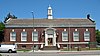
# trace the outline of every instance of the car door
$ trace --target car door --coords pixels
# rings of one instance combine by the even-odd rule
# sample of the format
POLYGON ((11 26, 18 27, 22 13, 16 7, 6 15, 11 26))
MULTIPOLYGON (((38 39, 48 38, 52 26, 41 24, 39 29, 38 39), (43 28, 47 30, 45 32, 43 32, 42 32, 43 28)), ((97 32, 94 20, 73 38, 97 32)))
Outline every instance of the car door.
POLYGON ((8 47, 9 46, 5 45, 0 46, 2 47, 2 52, 7 52, 8 51, 8 47))
POLYGON ((0 53, 2 50, 1 44, 0 43, 0 53))

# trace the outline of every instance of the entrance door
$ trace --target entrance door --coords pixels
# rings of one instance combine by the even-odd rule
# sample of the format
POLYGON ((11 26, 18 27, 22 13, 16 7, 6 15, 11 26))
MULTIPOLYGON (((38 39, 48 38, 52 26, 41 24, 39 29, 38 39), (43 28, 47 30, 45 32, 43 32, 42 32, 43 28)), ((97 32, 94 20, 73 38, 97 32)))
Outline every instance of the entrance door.
POLYGON ((50 46, 48 45, 52 46, 56 46, 56 36, 55 29, 53 28, 46 28, 45 31, 45 46, 50 46))
POLYGON ((52 38, 48 38, 48 45, 53 45, 53 43, 52 38))

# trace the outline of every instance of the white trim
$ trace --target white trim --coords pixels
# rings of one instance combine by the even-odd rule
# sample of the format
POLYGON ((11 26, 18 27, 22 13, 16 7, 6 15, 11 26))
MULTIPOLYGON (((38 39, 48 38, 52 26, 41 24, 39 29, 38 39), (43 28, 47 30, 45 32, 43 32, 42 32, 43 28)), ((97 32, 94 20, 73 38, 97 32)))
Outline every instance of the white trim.
POLYGON ((78 31, 76 28, 75 31, 78 31))
MULTIPOLYGON (((26 34, 26 40, 23 40, 22 37, 23 36, 21 31, 21 41, 27 41, 27 31, 26 34)), ((24 32, 24 31, 23 30, 23 32, 24 32)))
MULTIPOLYGON (((15 37, 15 39, 12 39, 12 37, 13 35, 12 35, 12 32, 10 32, 10 41, 16 41, 16 37, 15 37)), ((15 32, 16 33, 16 32, 15 32)), ((16 35, 15 35, 16 36, 16 35)))
POLYGON ((33 30, 36 31, 36 29, 33 30))
POLYGON ((90 47, 86 47, 84 48, 88 48, 90 47))
MULTIPOLYGON (((34 27, 68 27, 68 24, 58 25, 60 24, 50 24, 46 23, 48 24, 41 24, 43 25, 37 24, 35 24, 34 27)), ((23 24, 15 25, 11 24, 13 25, 5 24, 5 26, 6 28, 11 27, 18 27, 16 28, 20 27, 18 28, 23 27, 28 27, 26 28, 30 27, 33 27, 33 24, 23 24)), ((72 27, 95 27, 95 24, 94 24, 89 25, 91 24, 87 25, 89 24, 82 25, 76 25, 73 24, 69 26, 72 27)))
POLYGON ((48 46, 48 41, 49 35, 47 33, 48 29, 52 29, 54 32, 53 33, 53 37, 49 37, 52 38, 53 38, 53 46, 56 46, 56 32, 55 34, 56 29, 54 28, 50 28, 52 27, 44 29, 45 31, 45 46, 48 46))
POLYGON ((12 29, 12 32, 14 32, 14 29, 12 29))
POLYGON ((32 43, 14 43, 17 44, 45 44, 43 43, 34 43, 30 42, 32 43))
POLYGON ((78 46, 73 47, 76 48, 78 48, 78 46))
POLYGON ((66 29, 63 30, 66 31, 66 29))
POLYGON ((43 48, 43 44, 41 44, 41 48, 43 48))
POLYGON ((43 30, 47 31, 49 29, 53 29, 55 32, 56 30, 57 29, 50 27, 43 30))
POLYGON ((78 31, 74 31, 73 34, 73 41, 79 41, 79 36, 80 38, 79 33, 78 31), (77 32, 79 34, 74 33, 77 32), (76 37, 77 35, 77 39, 76 37))
POLYGON ((86 31, 89 31, 87 28, 86 31))
POLYGON ((57 44, 57 47, 60 48, 60 46, 61 45, 57 44))
POLYGON ((90 32, 88 31, 86 31, 84 32, 84 41, 90 41, 90 32), (88 32, 88 34, 85 34, 85 32, 88 32), (88 35, 88 37, 85 36, 86 35, 88 35))
POLYGON ((8 18, 10 19, 6 20, 7 24, 12 18, 8 18))
POLYGON ((38 32, 39 31, 32 31, 32 42, 33 41, 38 41, 38 36, 37 37, 37 40, 35 39, 33 35, 33 32, 37 32, 37 35, 38 35, 38 32), (34 40, 33 39, 34 38, 34 40))
POLYGON ((25 29, 23 29, 23 32, 25 32, 25 29))
POLYGON ((89 44, 89 42, 59 42, 56 44, 89 44))
POLYGON ((68 41, 68 35, 68 31, 63 31, 62 34, 62 41, 68 41), (63 32, 66 32, 67 33, 66 36, 67 36, 65 40, 65 38, 64 36, 63 38, 64 34, 63 32))
MULTIPOLYGON (((55 44, 58 44, 56 45, 63 44, 89 44, 89 42, 60 42, 55 44)), ((17 44, 46 44, 44 43, 35 43, 29 42, 31 43, 14 43, 17 44)))
POLYGON ((52 13, 52 9, 49 5, 48 10, 48 19, 53 19, 52 13))

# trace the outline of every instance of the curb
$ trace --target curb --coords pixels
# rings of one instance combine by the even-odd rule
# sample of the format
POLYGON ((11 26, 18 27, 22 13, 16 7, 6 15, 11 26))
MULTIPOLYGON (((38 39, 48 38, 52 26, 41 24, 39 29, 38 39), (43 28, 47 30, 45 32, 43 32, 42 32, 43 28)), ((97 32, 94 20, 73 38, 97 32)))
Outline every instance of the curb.
MULTIPOLYGON (((34 50, 35 53, 36 52, 93 52, 97 51, 100 52, 100 50, 91 50, 79 51, 67 51, 55 50, 34 50)), ((33 50, 31 51, 28 52, 33 52, 33 50)))

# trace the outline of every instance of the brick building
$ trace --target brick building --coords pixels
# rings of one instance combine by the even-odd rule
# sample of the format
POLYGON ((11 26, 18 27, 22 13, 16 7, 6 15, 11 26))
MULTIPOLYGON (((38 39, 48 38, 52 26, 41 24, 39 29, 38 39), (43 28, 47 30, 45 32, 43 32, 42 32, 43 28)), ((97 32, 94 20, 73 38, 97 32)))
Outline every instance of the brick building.
POLYGON ((91 19, 89 15, 87 15, 87 18, 75 18, 77 19, 69 18, 53 18, 52 13, 52 9, 49 5, 48 9, 48 13, 47 18, 39 19, 33 18, 35 19, 15 19, 9 18, 5 24, 5 43, 11 44, 13 43, 17 44, 17 45, 19 49, 23 48, 30 49, 33 47, 34 44, 34 48, 42 49, 47 46, 54 46, 61 49, 64 48, 69 48, 67 47, 74 48, 79 47, 79 46, 83 48, 91 47, 91 48, 95 47, 95 44, 92 44, 96 42, 95 31, 95 22, 92 20, 91 19), (91 44, 88 43, 93 43, 91 44))

